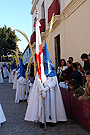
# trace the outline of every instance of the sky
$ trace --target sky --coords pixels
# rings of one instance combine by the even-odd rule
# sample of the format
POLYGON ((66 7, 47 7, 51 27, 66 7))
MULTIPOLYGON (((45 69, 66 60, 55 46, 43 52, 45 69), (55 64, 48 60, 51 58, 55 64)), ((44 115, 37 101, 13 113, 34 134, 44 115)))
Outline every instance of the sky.
MULTIPOLYGON (((25 0, 27 1, 23 0, 2 0, 0 3, 0 27, 4 27, 5 24, 8 27, 6 28, 11 27, 12 31, 14 27, 15 28, 23 32, 28 36, 28 37, 30 41, 30 37, 32 33, 32 15, 30 13, 32 6, 31 2, 33 1, 31 0, 25 0)), ((18 46, 21 52, 23 52, 26 47, 27 47, 28 43, 26 40, 19 32, 15 31, 15 33, 21 41, 18 42, 18 46)))

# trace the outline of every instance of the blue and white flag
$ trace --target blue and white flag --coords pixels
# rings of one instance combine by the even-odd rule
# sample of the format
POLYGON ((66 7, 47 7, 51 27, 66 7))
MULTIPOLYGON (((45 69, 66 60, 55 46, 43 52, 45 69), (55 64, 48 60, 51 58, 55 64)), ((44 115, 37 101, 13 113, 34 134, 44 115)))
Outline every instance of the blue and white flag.
POLYGON ((56 71, 51 62, 48 50, 46 40, 45 41, 44 54, 44 72, 47 77, 50 77, 57 76, 56 71))

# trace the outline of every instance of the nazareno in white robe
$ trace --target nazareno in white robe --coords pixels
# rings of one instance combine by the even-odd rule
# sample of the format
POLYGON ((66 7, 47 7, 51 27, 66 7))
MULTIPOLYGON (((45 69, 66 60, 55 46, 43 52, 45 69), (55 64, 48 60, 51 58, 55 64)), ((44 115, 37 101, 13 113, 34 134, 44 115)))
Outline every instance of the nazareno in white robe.
MULTIPOLYGON (((23 100, 24 91, 25 85, 25 78, 21 76, 18 80, 17 78, 17 85, 15 99, 15 103, 19 103, 20 100, 23 100)), ((28 94, 27 88, 25 92, 24 100, 27 99, 27 92, 28 94)))
POLYGON ((38 77, 37 73, 35 79, 31 92, 30 93, 30 94, 27 108, 24 120, 31 121, 36 121, 36 122, 38 121, 44 123, 44 111, 43 106, 42 95, 40 94, 43 89, 43 97, 45 97, 45 110, 46 122, 48 122, 55 123, 59 121, 67 121, 67 119, 63 103, 61 94, 58 84, 57 78, 56 76, 52 77, 48 77, 48 78, 45 83, 46 88, 44 88, 39 78, 38 77), (50 121, 49 116, 51 116, 51 120, 50 121), (49 90, 50 87, 50 92, 49 90))
POLYGON ((6 119, 1 105, 0 103, 0 124, 6 121, 6 119))
POLYGON ((9 72, 7 68, 5 67, 3 67, 3 70, 4 78, 9 77, 9 72))
POLYGON ((16 89, 17 87, 17 80, 18 74, 20 69, 19 68, 16 72, 15 70, 15 75, 13 81, 13 89, 16 89))
POLYGON ((2 71, 0 68, 0 83, 3 83, 2 71))
POLYGON ((17 70, 15 69, 11 70, 10 69, 9 78, 9 83, 13 83, 14 81, 14 75, 15 77, 14 72, 17 70))

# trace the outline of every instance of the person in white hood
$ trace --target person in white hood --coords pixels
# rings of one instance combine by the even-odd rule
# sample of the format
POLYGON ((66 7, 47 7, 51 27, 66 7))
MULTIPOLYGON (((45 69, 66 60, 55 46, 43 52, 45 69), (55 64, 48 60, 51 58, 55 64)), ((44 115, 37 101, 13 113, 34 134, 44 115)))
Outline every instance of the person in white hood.
POLYGON ((38 76, 38 72, 36 75, 34 83, 32 87, 32 89, 30 93, 28 104, 25 116, 24 120, 25 119, 27 121, 39 121, 40 123, 40 127, 43 127, 43 123, 46 121, 48 123, 52 126, 54 126, 55 123, 59 121, 67 121, 67 119, 65 111, 61 94, 60 89, 58 85, 57 77, 56 72, 51 62, 47 48, 47 46, 45 43, 44 54, 44 72, 46 76, 46 80, 43 87, 43 83, 42 85, 41 81, 38 76), (43 103, 43 99, 45 99, 44 101, 44 105, 43 103))

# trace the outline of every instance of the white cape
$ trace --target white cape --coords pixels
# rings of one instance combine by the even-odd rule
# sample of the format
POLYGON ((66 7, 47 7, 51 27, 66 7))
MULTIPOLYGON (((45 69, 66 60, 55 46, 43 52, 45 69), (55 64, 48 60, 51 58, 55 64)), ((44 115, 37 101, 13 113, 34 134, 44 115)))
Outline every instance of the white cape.
POLYGON ((38 75, 36 75, 34 83, 32 89, 30 93, 28 104, 25 116, 25 120, 30 121, 38 121, 44 123, 44 114, 43 103, 41 94, 40 94, 42 90, 43 90, 43 96, 45 96, 45 110, 46 122, 50 122, 55 123, 58 121, 67 121, 67 119, 63 103, 61 94, 58 84, 57 77, 48 77, 48 81, 47 79, 45 83, 46 88, 48 85, 50 88, 50 92, 48 89, 42 89, 44 88, 39 78, 38 79, 38 75), (51 116, 51 121, 49 118, 50 114, 51 116))
POLYGON ((0 70, 0 83, 3 83, 3 80, 1 68, 0 70))
POLYGON ((2 109, 2 108, 0 103, 0 124, 6 121, 6 119, 4 113, 2 109))
POLYGON ((17 79, 19 71, 19 68, 16 72, 15 70, 15 75, 13 81, 13 89, 16 89, 17 87, 17 79))
POLYGON ((9 72, 7 68, 5 67, 3 67, 3 70, 4 78, 9 77, 9 72))
POLYGON ((14 75, 15 77, 14 72, 17 70, 15 69, 14 69, 10 71, 9 76, 9 83, 13 83, 14 81, 14 75))
MULTIPOLYGON (((25 78, 21 76, 17 81, 17 85, 15 99, 15 103, 19 103, 19 100, 23 100, 24 91, 25 85, 25 78)), ((27 99, 27 94, 28 92, 26 88, 24 99, 27 99)))

